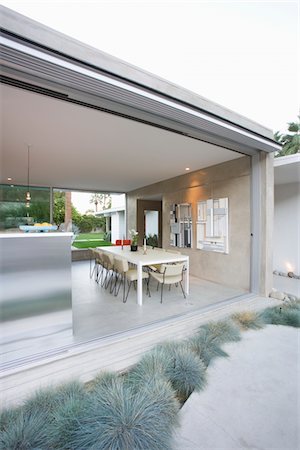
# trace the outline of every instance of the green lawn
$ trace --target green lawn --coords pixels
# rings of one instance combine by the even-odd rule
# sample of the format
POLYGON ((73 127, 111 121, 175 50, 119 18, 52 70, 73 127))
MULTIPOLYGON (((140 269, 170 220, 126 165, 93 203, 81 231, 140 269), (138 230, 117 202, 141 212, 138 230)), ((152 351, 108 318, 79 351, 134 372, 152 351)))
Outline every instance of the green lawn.
POLYGON ((78 235, 76 237, 75 241, 80 240, 89 240, 94 239, 103 240, 104 238, 104 233, 102 232, 100 233, 81 233, 78 235))
POLYGON ((75 240, 72 245, 77 248, 81 249, 82 248, 94 248, 100 246, 109 246, 113 245, 109 242, 102 240, 83 240, 79 242, 75 240))

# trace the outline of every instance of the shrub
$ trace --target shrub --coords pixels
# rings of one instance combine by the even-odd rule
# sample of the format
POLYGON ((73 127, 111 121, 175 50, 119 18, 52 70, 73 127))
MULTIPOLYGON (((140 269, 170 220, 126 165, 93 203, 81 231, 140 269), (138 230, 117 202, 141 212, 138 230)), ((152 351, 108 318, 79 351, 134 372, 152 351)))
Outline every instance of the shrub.
POLYGON ((83 395, 84 390, 84 386, 80 383, 76 381, 71 382, 62 384, 56 387, 50 387, 46 389, 41 389, 37 391, 34 395, 25 402, 24 407, 25 412, 39 411, 40 414, 48 414, 54 411, 58 404, 63 403, 69 399, 79 395, 83 395))
POLYGON ((88 387, 88 391, 92 393, 100 387, 100 388, 104 387, 109 388, 113 385, 114 381, 120 377, 121 376, 117 373, 105 371, 103 371, 96 376, 89 385, 88 387))
POLYGON ((200 327, 200 330, 204 330, 207 332, 209 339, 210 337, 215 344, 223 344, 229 342, 236 342, 241 340, 241 336, 239 328, 234 324, 232 320, 226 318, 226 320, 215 322, 210 322, 200 327))
POLYGON ((67 449, 71 448, 70 443, 77 429, 80 418, 85 416, 88 412, 89 402, 89 394, 82 392, 74 392, 74 394, 65 399, 65 401, 57 405, 54 411, 50 415, 50 420, 47 428, 46 443, 47 448, 67 449))
POLYGON ((133 390, 138 390, 144 385, 146 385, 154 379, 162 379, 168 381, 165 372, 165 367, 160 357, 155 350, 150 352, 145 354, 135 366, 130 370, 125 379, 125 382, 131 386, 133 390))
POLYGON ((254 329, 260 329, 264 327, 264 323, 258 313, 253 311, 242 311, 244 312, 235 313, 235 314, 231 316, 233 321, 243 330, 254 329))
POLYGON ((165 366, 165 374, 180 397, 187 397, 194 391, 201 391, 206 385, 206 373, 204 364, 190 349, 185 343, 178 344, 176 343, 167 342, 157 347, 157 351, 160 353, 160 357, 165 366))
POLYGON ((4 450, 17 450, 46 449, 45 442, 46 442, 45 429, 45 423, 44 416, 40 415, 38 411, 33 411, 29 413, 21 409, 19 409, 13 416, 13 420, 9 420, 1 432, 0 443, 0 448, 4 450))
POLYGON ((167 384, 162 380, 156 380, 156 388, 151 390, 150 385, 134 393, 129 385, 125 384, 121 378, 112 380, 110 387, 99 385, 90 398, 90 404, 85 417, 80 420, 72 441, 70 447, 75 450, 85 450, 89 449, 106 450, 134 449, 139 450, 166 450, 171 448, 172 432, 174 423, 170 419, 168 411, 171 405, 175 408, 174 398, 167 384))
POLYGON ((146 354, 136 366, 132 370, 128 375, 128 382, 132 384, 134 389, 134 385, 139 386, 143 384, 147 384, 153 377, 168 380, 181 399, 186 399, 194 390, 199 391, 204 388, 206 381, 205 367, 198 357, 189 349, 187 345, 167 342, 154 348, 150 353, 146 354))
POLYGON ((300 310, 297 304, 293 305, 288 303, 287 305, 278 306, 267 308, 262 312, 260 316, 264 323, 269 324, 290 326, 300 328, 300 310))
POLYGON ((228 357, 228 354, 224 351, 222 349, 218 343, 216 343, 206 329, 200 329, 198 333, 194 336, 188 339, 187 343, 189 347, 193 352, 197 354, 200 359, 202 360, 205 367, 208 367, 212 360, 218 357, 228 357))
POLYGON ((16 420, 20 412, 20 408, 6 408, 8 409, 3 409, 0 413, 0 429, 1 431, 5 429, 12 421, 16 420))

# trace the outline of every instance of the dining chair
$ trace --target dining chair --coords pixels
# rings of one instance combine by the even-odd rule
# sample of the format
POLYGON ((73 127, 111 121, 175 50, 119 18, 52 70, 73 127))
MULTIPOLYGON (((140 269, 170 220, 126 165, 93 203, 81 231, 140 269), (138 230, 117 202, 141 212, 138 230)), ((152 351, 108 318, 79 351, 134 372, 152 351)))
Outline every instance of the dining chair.
MULTIPOLYGON (((156 272, 158 271, 159 273, 161 266, 161 264, 155 264, 147 266, 150 271, 156 272)), ((156 251, 165 252, 166 250, 164 248, 156 247, 153 249, 156 251)))
POLYGON ((96 270, 96 260, 95 249, 93 248, 89 248, 90 264, 90 278, 92 278, 96 270), (93 264, 93 268, 92 266, 93 264))
MULTIPOLYGON (((103 268, 105 271, 105 277, 103 274, 102 279, 101 286, 107 289, 112 279, 114 272, 114 256, 110 254, 103 252, 102 258, 103 264, 103 268)), ((111 291, 112 293, 112 288, 111 291)))
POLYGON ((163 293, 164 285, 180 284, 180 285, 184 298, 186 297, 182 284, 183 276, 184 264, 180 263, 181 264, 162 264, 160 270, 155 272, 149 272, 151 277, 158 282, 158 288, 161 283, 161 304, 163 299, 163 293))
POLYGON ((101 276, 103 268, 102 253, 101 251, 94 248, 90 248, 90 278, 94 277, 95 281, 99 282, 99 277, 101 276), (92 260, 94 265, 92 269, 92 260))
MULTIPOLYGON (((117 296, 120 289, 122 283, 123 285, 123 303, 126 303, 132 283, 137 281, 138 277, 137 269, 129 269, 129 265, 127 260, 123 258, 119 258, 115 257, 114 260, 114 270, 116 275, 114 289, 114 295, 117 296), (128 286, 127 294, 125 293, 126 287, 126 282, 127 280, 128 286)), ((147 281, 147 295, 151 296, 149 288, 149 273, 142 271, 142 279, 147 281)))

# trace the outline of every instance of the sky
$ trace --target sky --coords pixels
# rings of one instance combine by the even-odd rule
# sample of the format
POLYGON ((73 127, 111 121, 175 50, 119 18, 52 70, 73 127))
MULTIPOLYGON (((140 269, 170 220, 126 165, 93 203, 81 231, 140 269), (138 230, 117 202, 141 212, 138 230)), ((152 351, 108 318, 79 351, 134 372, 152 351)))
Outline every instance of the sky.
POLYGON ((288 122, 295 121, 299 112, 300 86, 300 22, 299 18, 300 0, 271 1, 222 0, 216 1, 184 0, 118 0, 40 0, 30 1, 0 0, 1 4, 10 8, 94 47, 177 84, 266 126, 274 131, 285 131, 288 122))

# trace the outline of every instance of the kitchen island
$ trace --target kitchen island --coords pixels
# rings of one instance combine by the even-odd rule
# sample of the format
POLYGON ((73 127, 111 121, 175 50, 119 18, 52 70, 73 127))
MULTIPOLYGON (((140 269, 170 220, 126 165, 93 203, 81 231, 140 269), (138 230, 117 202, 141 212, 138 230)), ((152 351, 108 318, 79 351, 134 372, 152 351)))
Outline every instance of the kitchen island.
POLYGON ((42 233, 27 233, 17 232, 0 234, 0 303, 1 321, 14 320, 66 309, 71 309, 72 305, 71 274, 71 244, 73 233, 52 232, 42 233))

